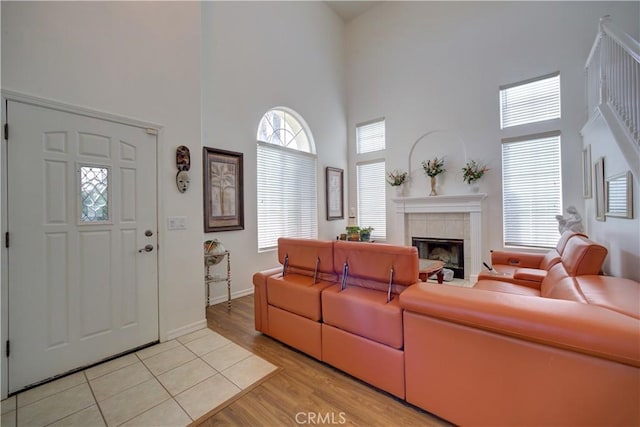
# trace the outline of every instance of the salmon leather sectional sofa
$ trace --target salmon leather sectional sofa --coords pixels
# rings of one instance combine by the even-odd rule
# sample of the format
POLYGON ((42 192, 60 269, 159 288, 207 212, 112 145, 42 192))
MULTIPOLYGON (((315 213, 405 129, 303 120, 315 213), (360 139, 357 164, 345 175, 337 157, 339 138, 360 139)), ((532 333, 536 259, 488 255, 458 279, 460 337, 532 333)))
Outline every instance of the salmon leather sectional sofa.
POLYGON ((640 282, 598 275, 608 250, 580 234, 565 241, 557 262, 544 274, 539 287, 488 277, 478 281, 473 288, 423 283, 418 280, 418 255, 416 247, 372 243, 279 238, 278 255, 280 266, 254 274, 255 329, 412 404, 456 424, 489 425, 640 425, 640 282))

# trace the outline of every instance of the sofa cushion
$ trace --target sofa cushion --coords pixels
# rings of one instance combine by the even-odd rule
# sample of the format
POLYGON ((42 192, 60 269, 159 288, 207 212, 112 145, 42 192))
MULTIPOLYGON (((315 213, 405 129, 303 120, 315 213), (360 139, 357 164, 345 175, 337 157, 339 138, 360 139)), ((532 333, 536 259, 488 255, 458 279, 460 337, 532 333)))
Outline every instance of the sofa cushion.
POLYGON ((336 274, 342 274, 343 267, 346 261, 349 265, 348 284, 363 287, 387 291, 391 268, 394 270, 393 284, 397 285, 392 288, 392 293, 400 293, 408 286, 418 282, 419 262, 417 248, 412 246, 401 246, 376 243, 357 242, 335 241, 334 246, 334 266, 336 274))
POLYGON ((334 269, 333 260, 333 242, 307 239, 278 238, 278 259, 280 264, 284 264, 285 257, 288 256, 288 264, 291 268, 306 270, 314 272, 317 264, 319 273, 333 273, 334 269))
POLYGON ((562 233, 560 238, 556 246, 556 251, 561 257, 569 240, 576 236, 580 236, 586 239, 589 237, 585 234, 568 230, 562 233))
POLYGON ((581 276, 575 278, 577 287, 581 292, 588 303, 593 305, 597 305, 640 320, 640 283, 629 279, 615 277, 596 275, 591 276, 581 276))
POLYGON ((566 271, 569 276, 589 275, 595 275, 599 273, 608 252, 606 248, 582 236, 576 236, 568 240, 560 261, 564 266, 566 271))
POLYGON ((304 317, 296 315, 288 311, 270 305, 268 308, 269 326, 269 335, 293 347, 310 355, 319 360, 322 360, 322 324, 304 317))
POLYGON ((331 326, 324 323, 322 327, 322 361, 335 367, 400 398, 404 398, 405 393, 404 360, 404 351, 390 347, 331 326))
POLYGON ((313 277, 296 274, 288 274, 284 277, 281 275, 271 276, 267 278, 267 300, 269 305, 272 305, 315 321, 319 321, 322 315, 321 306, 321 295, 322 290, 332 285, 332 282, 328 282, 320 281, 314 284, 313 277))
POLYGON ((549 283, 541 288, 541 296, 548 298, 559 299, 579 302, 584 303, 588 302, 578 287, 574 277, 565 277, 557 281, 549 283))
POLYGON ((546 271, 561 261, 561 257, 556 250, 553 250, 546 253, 539 266, 540 270, 546 271))
POLYGON ((478 281, 473 287, 474 289, 487 290, 501 292, 526 296, 540 296, 540 291, 531 287, 516 284, 504 281, 496 280, 484 279, 478 281))
POLYGON ((322 314, 324 323, 395 348, 401 349, 403 345, 402 320, 402 311, 399 305, 397 296, 387 303, 387 293, 359 287, 349 287, 341 292, 339 284, 325 289, 322 293, 322 314))

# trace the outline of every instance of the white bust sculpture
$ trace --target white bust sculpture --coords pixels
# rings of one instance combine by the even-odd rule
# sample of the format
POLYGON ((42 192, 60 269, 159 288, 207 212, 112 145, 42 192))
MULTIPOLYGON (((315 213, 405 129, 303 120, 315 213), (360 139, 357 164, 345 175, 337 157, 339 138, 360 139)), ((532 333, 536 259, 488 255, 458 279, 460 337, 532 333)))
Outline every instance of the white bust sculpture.
POLYGON ((582 218, 575 207, 576 206, 569 206, 566 210, 567 216, 557 215, 556 216, 557 221, 558 219, 559 231, 562 235, 563 232, 568 230, 576 232, 584 232, 584 228, 582 222, 582 218))

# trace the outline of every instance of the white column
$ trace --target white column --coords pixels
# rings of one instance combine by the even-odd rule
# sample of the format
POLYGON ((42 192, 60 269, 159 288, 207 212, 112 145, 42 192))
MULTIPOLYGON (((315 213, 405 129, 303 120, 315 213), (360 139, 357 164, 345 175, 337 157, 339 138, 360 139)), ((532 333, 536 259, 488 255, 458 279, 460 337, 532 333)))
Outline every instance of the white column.
POLYGON ((470 212, 470 233, 471 263, 469 275, 469 279, 471 283, 477 283, 478 275, 481 270, 482 261, 481 257, 482 251, 482 214, 480 210, 476 212, 470 212))

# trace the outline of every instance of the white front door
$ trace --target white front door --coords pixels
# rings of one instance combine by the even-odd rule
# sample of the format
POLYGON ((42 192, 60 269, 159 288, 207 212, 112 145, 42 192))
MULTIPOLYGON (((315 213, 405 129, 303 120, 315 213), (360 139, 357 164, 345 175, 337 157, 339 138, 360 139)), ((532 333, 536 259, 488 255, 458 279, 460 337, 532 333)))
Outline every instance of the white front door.
POLYGON ((7 145, 8 203, 7 225, 10 241, 8 252, 9 298, 9 393, 15 392, 27 386, 157 340, 158 335, 157 226, 156 199, 156 136, 141 128, 9 100, 6 113, 10 131, 7 145))

